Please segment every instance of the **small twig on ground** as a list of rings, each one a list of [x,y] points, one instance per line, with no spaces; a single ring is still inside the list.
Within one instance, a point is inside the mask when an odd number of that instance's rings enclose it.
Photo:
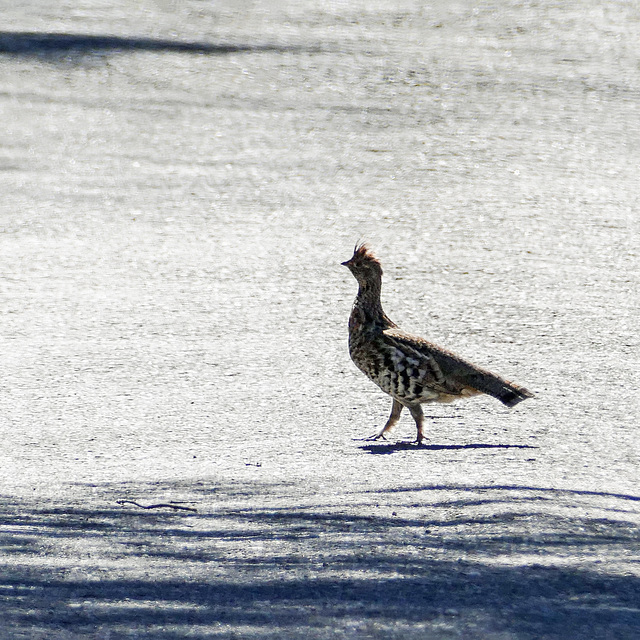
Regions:
[[[188,507],[173,503],[160,503],[148,505],[143,505],[135,501],[131,500],[117,500],[116,502],[121,505],[126,504],[131,504],[138,507],[146,510],[160,508],[169,508],[177,510],[182,510],[197,513],[197,509],[192,507]]]

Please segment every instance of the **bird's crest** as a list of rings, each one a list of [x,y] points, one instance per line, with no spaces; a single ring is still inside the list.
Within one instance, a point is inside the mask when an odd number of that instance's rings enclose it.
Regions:
[[[355,246],[353,255],[352,260],[366,261],[374,263],[381,267],[380,262],[373,252],[370,246],[365,242],[360,242]]]

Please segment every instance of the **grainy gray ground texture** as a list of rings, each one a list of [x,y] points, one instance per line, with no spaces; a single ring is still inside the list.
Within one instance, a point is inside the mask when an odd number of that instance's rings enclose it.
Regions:
[[[636,640],[640,635],[640,516],[638,402],[640,91],[640,5],[633,1],[421,2],[414,0],[59,0],[3,1],[0,40],[0,301],[2,354],[0,406],[0,639],[361,639]],[[405,415],[391,442],[363,441],[385,423],[391,401],[354,368],[348,357],[346,323],[357,284],[341,263],[361,237],[370,241],[386,267],[382,302],[397,323],[530,388],[537,396],[510,411],[489,397],[430,409],[429,442],[420,448],[402,443],[415,435],[411,418]]]

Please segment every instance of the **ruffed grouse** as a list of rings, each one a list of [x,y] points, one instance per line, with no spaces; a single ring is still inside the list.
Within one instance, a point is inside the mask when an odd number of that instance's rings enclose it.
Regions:
[[[354,364],[393,399],[390,417],[381,431],[373,439],[383,438],[398,421],[404,407],[408,408],[417,425],[417,444],[424,440],[424,417],[421,404],[431,402],[448,402],[482,393],[495,397],[509,408],[534,395],[526,389],[477,366],[426,340],[403,331],[385,315],[381,303],[382,268],[380,263],[365,243],[355,247],[353,258],[341,264],[348,267],[358,282],[359,288],[349,321],[349,351]]]

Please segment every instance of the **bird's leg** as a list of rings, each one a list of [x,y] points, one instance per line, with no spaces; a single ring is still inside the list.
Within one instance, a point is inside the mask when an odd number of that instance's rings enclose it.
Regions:
[[[395,425],[398,421],[400,417],[401,413],[403,409],[403,405],[394,398],[393,401],[391,412],[386,424],[380,432],[376,435],[370,438],[371,440],[386,439],[385,434],[389,432]]]
[[[417,437],[415,441],[417,444],[421,444],[425,437],[423,430],[424,426],[424,416],[423,411],[420,405],[416,404],[408,407],[411,414],[415,421],[417,429]]]

